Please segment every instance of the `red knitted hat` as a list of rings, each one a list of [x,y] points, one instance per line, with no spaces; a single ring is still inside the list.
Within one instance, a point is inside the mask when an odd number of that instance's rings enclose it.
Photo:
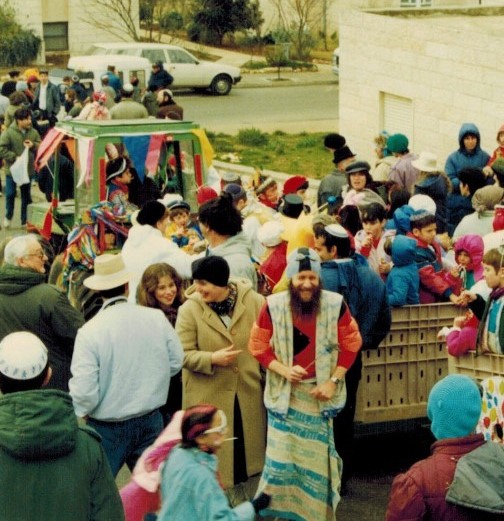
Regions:
[[[201,186],[197,191],[197,201],[198,205],[201,205],[209,201],[218,197],[218,195],[216,191],[212,188],[208,186]]]
[[[283,191],[284,195],[289,194],[295,194],[302,186],[308,182],[307,178],[303,176],[295,176],[288,178],[285,182],[283,187]]]

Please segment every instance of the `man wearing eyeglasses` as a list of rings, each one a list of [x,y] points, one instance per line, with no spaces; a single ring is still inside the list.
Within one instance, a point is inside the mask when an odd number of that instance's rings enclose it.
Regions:
[[[332,420],[344,407],[346,398],[345,375],[354,362],[362,343],[358,327],[341,295],[337,293],[322,290],[320,279],[321,261],[316,251],[306,248],[298,248],[289,255],[285,274],[289,280],[289,290],[268,296],[251,333],[249,350],[267,371],[264,399],[268,414],[266,463],[257,492],[263,492],[272,496],[270,505],[261,515],[290,519],[333,520],[340,497],[339,492],[341,480],[341,460],[334,447]]]
[[[28,331],[38,336],[48,348],[50,361],[53,371],[53,377],[48,385],[50,388],[68,391],[68,381],[70,377],[70,366],[75,338],[79,327],[85,322],[81,313],[71,306],[65,294],[53,286],[46,283],[46,263],[48,259],[36,235],[24,235],[13,239],[6,245],[4,263],[0,269],[0,339],[8,334],[19,331]]]

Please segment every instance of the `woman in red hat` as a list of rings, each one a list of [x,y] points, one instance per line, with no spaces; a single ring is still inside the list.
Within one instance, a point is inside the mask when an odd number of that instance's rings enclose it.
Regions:
[[[27,97],[30,104],[33,104],[35,97],[35,91],[39,81],[38,77],[34,75],[32,75],[27,78],[27,88],[24,92]]]

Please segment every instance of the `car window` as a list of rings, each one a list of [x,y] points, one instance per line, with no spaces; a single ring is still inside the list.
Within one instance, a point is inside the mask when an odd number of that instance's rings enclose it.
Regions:
[[[160,61],[163,63],[167,62],[166,61],[165,54],[163,50],[159,49],[146,49],[142,50],[142,57],[144,57],[148,59],[151,63],[157,63],[155,62]]]
[[[114,49],[112,53],[113,54],[123,55],[134,56],[139,56],[141,51],[137,48],[124,48],[122,49]]]
[[[192,64],[196,63],[195,59],[187,52],[183,50],[173,49],[168,49],[168,53],[171,63],[188,64]]]

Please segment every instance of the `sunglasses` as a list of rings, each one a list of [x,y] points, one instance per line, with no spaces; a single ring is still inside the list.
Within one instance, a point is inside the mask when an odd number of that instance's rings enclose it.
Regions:
[[[224,434],[227,429],[227,418],[225,414],[222,410],[218,410],[217,412],[219,415],[221,420],[221,424],[217,427],[211,428],[204,431],[203,434],[209,434],[213,433]]]

